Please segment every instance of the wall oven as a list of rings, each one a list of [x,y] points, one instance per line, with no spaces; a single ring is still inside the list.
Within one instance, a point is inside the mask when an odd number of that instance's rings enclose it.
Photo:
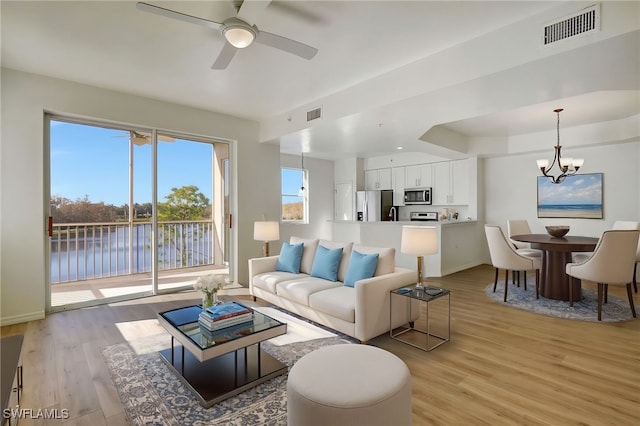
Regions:
[[[423,188],[417,188],[405,189],[404,194],[404,201],[405,205],[432,205],[431,191],[431,187],[425,187]]]

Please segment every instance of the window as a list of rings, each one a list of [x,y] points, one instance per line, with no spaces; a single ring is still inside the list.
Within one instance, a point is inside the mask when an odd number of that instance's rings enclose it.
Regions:
[[[281,168],[281,193],[282,197],[281,208],[281,217],[283,222],[295,222],[308,223],[307,204],[308,195],[307,180],[307,172],[303,169]],[[301,192],[302,187],[306,189]]]

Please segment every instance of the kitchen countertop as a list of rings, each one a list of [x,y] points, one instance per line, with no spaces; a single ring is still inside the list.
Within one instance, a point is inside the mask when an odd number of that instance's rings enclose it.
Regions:
[[[438,225],[445,226],[466,223],[475,223],[478,221],[474,219],[472,220],[468,220],[426,221],[378,221],[374,222],[352,221],[331,220],[330,222],[338,224],[362,224],[385,225],[405,225],[428,226],[434,226]]]

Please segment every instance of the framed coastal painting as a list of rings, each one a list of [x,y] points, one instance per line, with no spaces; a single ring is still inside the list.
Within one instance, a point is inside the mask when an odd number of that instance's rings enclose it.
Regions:
[[[568,176],[561,184],[554,184],[545,176],[537,176],[537,217],[542,218],[572,218],[603,219],[603,173],[592,173]]]

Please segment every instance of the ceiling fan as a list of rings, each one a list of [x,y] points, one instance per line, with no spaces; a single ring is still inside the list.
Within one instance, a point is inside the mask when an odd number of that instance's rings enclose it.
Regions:
[[[149,133],[130,130],[128,136],[112,136],[116,138],[128,137],[133,144],[140,146],[151,143],[151,136]],[[174,142],[175,138],[168,136],[163,135],[158,133],[157,137],[159,141],[170,142]]]
[[[251,45],[254,41],[292,54],[310,60],[315,56],[318,50],[305,44],[282,36],[260,30],[254,25],[254,21],[272,0],[234,0],[233,4],[237,11],[236,17],[230,17],[221,23],[175,11],[139,1],[136,6],[139,10],[219,30],[225,39],[225,45],[213,64],[212,69],[221,70],[227,67],[238,49],[245,48]]]

